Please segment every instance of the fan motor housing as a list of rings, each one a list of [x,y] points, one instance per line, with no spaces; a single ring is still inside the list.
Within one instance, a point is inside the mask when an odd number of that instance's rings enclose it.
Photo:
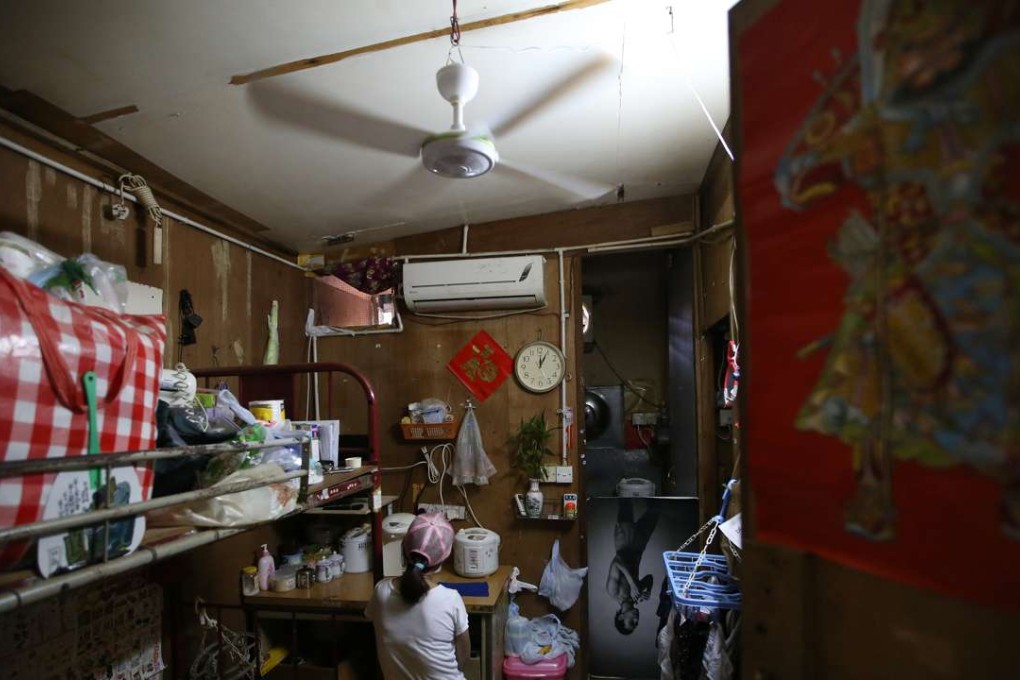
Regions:
[[[451,178],[469,178],[481,176],[493,169],[498,161],[498,154],[492,140],[484,136],[464,134],[452,135],[447,134],[431,138],[422,145],[421,153],[423,165],[432,173]]]

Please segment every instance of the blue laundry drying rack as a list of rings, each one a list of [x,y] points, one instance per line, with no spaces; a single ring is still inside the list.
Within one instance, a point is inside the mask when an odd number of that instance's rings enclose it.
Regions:
[[[719,609],[741,609],[742,599],[739,583],[731,576],[725,556],[710,555],[706,552],[715,538],[719,525],[724,521],[735,479],[726,484],[720,512],[708,521],[677,550],[664,552],[663,557],[671,595],[675,607],[689,607]],[[710,528],[711,530],[700,552],[684,552],[684,549]]]

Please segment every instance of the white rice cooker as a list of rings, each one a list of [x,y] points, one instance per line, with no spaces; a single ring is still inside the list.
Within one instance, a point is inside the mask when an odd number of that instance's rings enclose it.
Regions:
[[[655,494],[655,486],[653,482],[647,479],[639,478],[621,478],[617,485],[616,492],[618,497],[653,497]]]
[[[480,528],[468,528],[460,530],[455,536],[454,547],[454,568],[457,574],[466,577],[484,577],[497,571],[499,564],[499,555],[500,537],[495,532]]]
[[[384,576],[397,576],[402,574],[406,565],[402,550],[402,541],[416,515],[408,513],[396,513],[383,518],[382,522],[383,544],[383,566]]]
[[[341,539],[341,549],[345,564],[345,571],[353,573],[369,572],[372,567],[372,551],[371,528],[368,524],[349,530]]]

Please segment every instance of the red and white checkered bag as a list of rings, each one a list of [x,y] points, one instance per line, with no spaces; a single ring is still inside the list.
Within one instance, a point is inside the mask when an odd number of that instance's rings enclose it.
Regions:
[[[88,453],[88,412],[82,378],[87,371],[95,372],[100,450],[107,453],[153,448],[157,432],[155,416],[166,333],[164,317],[120,315],[104,309],[60,300],[0,268],[0,460],[9,461],[84,455]],[[47,473],[0,479],[0,527],[39,521],[55,474]],[[24,555],[27,543],[0,544],[0,569],[11,566]],[[137,468],[145,499],[150,497],[153,476],[151,468]]]

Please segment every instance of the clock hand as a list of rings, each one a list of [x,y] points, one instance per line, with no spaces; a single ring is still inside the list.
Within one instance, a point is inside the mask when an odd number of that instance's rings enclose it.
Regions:
[[[545,354],[544,354],[540,357],[539,358],[538,367],[541,369],[547,355]]]

